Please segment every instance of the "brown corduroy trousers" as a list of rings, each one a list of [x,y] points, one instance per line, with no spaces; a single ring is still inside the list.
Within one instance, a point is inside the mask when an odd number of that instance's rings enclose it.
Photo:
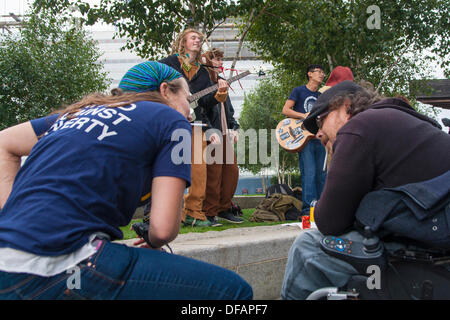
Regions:
[[[204,138],[204,134],[202,129],[198,127],[193,127],[192,136],[191,170],[191,185],[188,189],[188,193],[184,197],[184,205],[182,213],[182,221],[185,221],[186,215],[188,215],[196,219],[202,220],[206,220],[205,212],[203,212],[203,203],[205,198],[206,192],[207,166],[203,155],[207,144]]]
[[[211,151],[211,157],[216,160],[209,165],[210,161],[208,161],[207,169],[206,192],[206,196],[203,202],[203,212],[205,212],[207,216],[217,216],[219,212],[227,210],[231,208],[231,202],[237,186],[239,175],[239,170],[237,165],[236,156],[234,152],[234,143],[229,139],[227,135],[222,135],[222,143]]]

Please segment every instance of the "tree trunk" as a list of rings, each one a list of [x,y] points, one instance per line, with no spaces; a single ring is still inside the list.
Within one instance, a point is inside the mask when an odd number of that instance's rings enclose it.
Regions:
[[[327,57],[330,69],[330,72],[334,69],[333,64],[333,62],[331,57],[328,53],[327,56]]]
[[[281,183],[284,184],[285,182],[285,173],[286,161],[285,156],[283,156],[282,163],[282,176]]]
[[[282,183],[281,182],[280,165],[279,167],[278,165],[277,172],[278,184]]]
[[[401,53],[400,53],[395,62],[390,65],[386,71],[383,77],[377,87],[375,91],[377,94],[382,85],[386,80],[395,67],[397,67],[399,62],[403,56],[407,52],[409,47],[407,45]]]
[[[239,41],[237,50],[236,51],[235,56],[233,59],[232,66],[231,64],[229,77],[230,79],[233,75],[233,71],[234,69],[241,50],[245,38],[248,32],[248,31],[253,23],[253,14],[254,16],[255,9],[252,9],[252,11],[250,13],[249,19],[246,25]]]
[[[261,176],[262,180],[262,188],[264,193],[265,193],[266,187],[266,183],[265,179],[266,180],[265,178],[266,176],[264,172]]]

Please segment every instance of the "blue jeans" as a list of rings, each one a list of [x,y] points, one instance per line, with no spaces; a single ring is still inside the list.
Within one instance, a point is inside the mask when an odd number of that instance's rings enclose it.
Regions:
[[[304,300],[315,290],[327,287],[342,287],[348,282],[352,275],[359,274],[351,265],[344,261],[328,255],[320,247],[320,242],[324,236],[316,229],[308,229],[300,234],[294,242],[289,251],[281,293],[282,300]],[[352,239],[362,241],[363,237],[355,231],[352,234]]]
[[[0,299],[121,299],[163,299],[168,300],[177,299],[181,300],[226,299],[252,299],[253,294],[250,286],[237,274],[229,270],[210,264],[185,257],[164,252],[142,248],[134,248],[104,240],[97,253],[79,264],[79,281],[77,286],[75,274],[66,272],[50,277],[43,277],[29,274],[0,272]]]
[[[307,144],[303,150],[299,154],[299,166],[301,175],[302,197],[303,206],[302,207],[302,215],[309,214],[309,210],[311,202],[319,199],[324,187],[327,172],[324,166],[326,156],[326,152],[319,139],[312,139]]]

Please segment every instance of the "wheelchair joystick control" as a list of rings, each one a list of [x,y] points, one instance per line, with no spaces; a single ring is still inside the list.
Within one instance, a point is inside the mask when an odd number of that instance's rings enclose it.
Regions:
[[[367,267],[371,265],[377,265],[383,269],[386,264],[384,248],[379,238],[375,236],[369,227],[366,227],[363,234],[364,238],[361,242],[361,238],[354,239],[345,237],[329,236],[324,237],[321,242],[321,249],[328,254],[342,260],[346,261],[356,268],[360,272],[364,275],[367,271]]]
[[[380,250],[381,249],[381,245],[380,240],[377,236],[373,235],[373,234],[369,226],[366,226],[364,230],[364,234],[365,238],[363,241],[363,246],[364,246],[363,250],[367,253],[374,253]]]

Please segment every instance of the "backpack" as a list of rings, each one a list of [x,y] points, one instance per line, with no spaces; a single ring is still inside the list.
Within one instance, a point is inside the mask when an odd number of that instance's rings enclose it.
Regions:
[[[295,187],[291,190],[293,191],[293,196],[300,200],[302,200],[302,188],[300,187]]]
[[[288,195],[293,196],[294,193],[290,187],[286,184],[276,184],[268,187],[266,191],[266,198],[276,193],[280,194],[284,194]]]
[[[386,188],[368,193],[362,200],[356,212],[356,222],[363,226],[368,226],[382,238],[392,236],[404,238],[434,247],[445,249],[450,249],[450,170],[446,173],[433,179],[421,182],[408,184],[394,188]]]
[[[270,221],[274,222],[279,221],[284,221],[288,218],[291,220],[298,220],[298,218],[301,214],[302,202],[294,197],[289,195],[279,193],[275,193],[270,195],[266,198],[258,205],[253,213],[250,218],[250,221],[255,222],[259,222]]]

